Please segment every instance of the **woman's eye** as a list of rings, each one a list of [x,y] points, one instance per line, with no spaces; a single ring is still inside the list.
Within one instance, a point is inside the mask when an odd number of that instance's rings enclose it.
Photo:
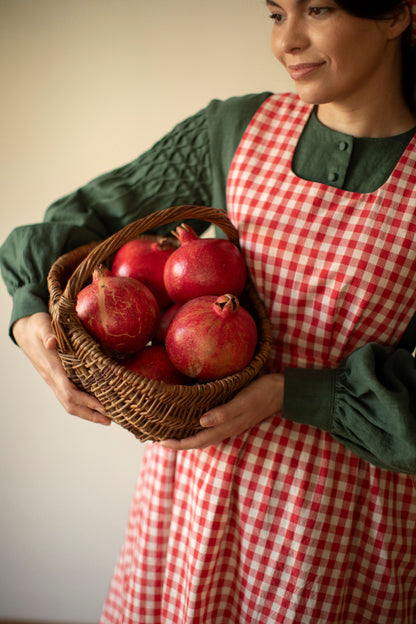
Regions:
[[[278,13],[273,13],[269,15],[269,18],[272,19],[273,22],[278,23],[282,22],[283,20],[284,19],[282,14]]]
[[[314,16],[319,17],[330,11],[330,8],[328,7],[310,7],[309,9],[309,13]]]
[[[312,16],[317,18],[324,17],[334,9],[331,7],[312,6],[307,9],[308,14]],[[285,21],[286,17],[282,13],[274,12],[270,14],[269,13],[269,17],[275,24],[279,24]]]

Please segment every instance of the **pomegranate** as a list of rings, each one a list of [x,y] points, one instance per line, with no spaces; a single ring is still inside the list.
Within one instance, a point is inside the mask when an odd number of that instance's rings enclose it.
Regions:
[[[211,238],[200,238],[188,224],[181,224],[173,233],[180,242],[180,247],[172,253],[165,264],[164,273],[164,281],[167,292],[175,303],[183,303],[197,297],[208,295],[220,295],[226,292],[239,296],[243,290],[246,280],[247,272],[245,260],[238,248],[230,240]]]
[[[213,296],[203,296],[185,303],[177,313],[169,326],[166,338],[166,348],[169,356],[176,368],[188,376],[201,381],[212,381],[236,373],[245,367],[251,360],[255,351],[257,339],[257,330],[255,322],[251,315],[239,305],[239,300],[235,295],[226,294],[219,297]]]
[[[134,278],[113,276],[111,272],[102,265],[93,270],[92,283],[83,288],[78,294],[76,306],[76,311],[86,330],[104,346],[113,351],[123,353],[136,352],[145,346],[153,337],[159,324],[160,316],[160,311],[154,296],[146,286]]]
[[[177,312],[180,308],[182,304],[173,304],[164,311],[161,317],[160,323],[158,329],[154,338],[153,339],[153,343],[158,344],[164,344],[166,337],[167,331],[170,324]]]
[[[155,240],[143,238],[132,240],[122,245],[115,255],[112,265],[111,270],[114,275],[134,278],[140,281],[148,287],[154,294],[161,309],[165,308],[171,304],[172,302],[165,288],[163,276],[165,264],[168,258],[177,247],[177,243],[174,239],[165,237],[160,237]]]
[[[130,356],[123,362],[123,366],[141,376],[170,384],[183,385],[190,385],[194,381],[177,370],[172,363],[168,355],[164,346],[160,345],[152,345],[145,347],[135,355]]]

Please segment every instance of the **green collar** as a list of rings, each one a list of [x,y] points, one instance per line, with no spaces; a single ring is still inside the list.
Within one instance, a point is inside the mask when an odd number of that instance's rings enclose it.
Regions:
[[[387,180],[416,131],[416,127],[404,133],[395,136],[383,138],[359,138],[330,129],[321,123],[313,110],[309,118],[296,148],[292,165],[294,173],[304,179],[355,192],[366,193],[375,191]]]

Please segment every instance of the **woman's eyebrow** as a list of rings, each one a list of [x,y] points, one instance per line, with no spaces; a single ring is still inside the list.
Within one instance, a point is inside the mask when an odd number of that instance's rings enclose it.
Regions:
[[[273,1],[275,0],[266,0],[266,5],[274,7],[279,7],[280,9],[280,5],[276,2]],[[307,0],[297,0],[296,3],[298,5],[304,4]]]

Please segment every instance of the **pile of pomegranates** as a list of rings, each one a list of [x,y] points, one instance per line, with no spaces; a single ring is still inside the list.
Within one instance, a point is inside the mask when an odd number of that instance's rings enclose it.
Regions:
[[[93,271],[91,283],[79,291],[75,310],[84,327],[112,357],[117,357],[124,366],[142,376],[172,384],[187,384],[211,381],[233,374],[243,369],[253,357],[257,342],[257,329],[254,319],[240,304],[238,298],[243,291],[247,277],[245,260],[238,248],[230,240],[213,238],[200,238],[188,224],[180,224],[172,234],[175,238],[139,238],[123,244],[115,255],[110,270],[101,265]]]

